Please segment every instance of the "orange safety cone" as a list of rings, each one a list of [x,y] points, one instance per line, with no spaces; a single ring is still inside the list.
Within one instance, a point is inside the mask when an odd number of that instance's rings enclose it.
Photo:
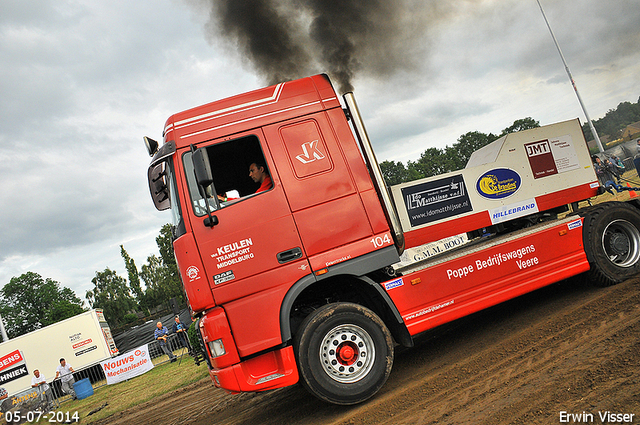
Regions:
[[[629,190],[629,192],[630,198],[634,198],[638,196],[635,191],[631,190]],[[631,188],[630,184],[627,181],[627,187]]]

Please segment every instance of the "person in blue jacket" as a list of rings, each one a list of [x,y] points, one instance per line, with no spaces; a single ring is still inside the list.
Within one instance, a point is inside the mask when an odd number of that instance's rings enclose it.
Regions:
[[[154,337],[158,342],[161,348],[165,354],[167,354],[171,362],[175,362],[177,358],[172,352],[167,345],[167,341],[168,331],[166,327],[161,324],[163,323],[159,321],[156,326],[157,326],[154,332]]]
[[[189,355],[192,355],[192,350],[188,340],[188,336],[187,333],[188,327],[181,323],[178,315],[176,315],[174,323],[172,327],[173,332],[177,334],[178,339],[183,347],[187,348]]]

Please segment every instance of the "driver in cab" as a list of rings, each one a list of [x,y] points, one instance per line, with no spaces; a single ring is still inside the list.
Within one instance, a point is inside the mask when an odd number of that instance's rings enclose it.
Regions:
[[[263,162],[255,162],[250,165],[249,170],[249,175],[252,180],[256,183],[260,183],[260,186],[255,193],[263,192],[269,190],[272,186],[272,181],[265,166]],[[236,191],[231,191],[235,194],[229,197],[229,193],[223,193],[217,195],[219,201],[227,203],[239,199],[239,196]]]
[[[264,163],[255,162],[250,165],[249,170],[250,174],[249,175],[255,183],[260,183],[260,186],[255,193],[258,193],[269,190],[272,186],[272,181],[267,171]]]

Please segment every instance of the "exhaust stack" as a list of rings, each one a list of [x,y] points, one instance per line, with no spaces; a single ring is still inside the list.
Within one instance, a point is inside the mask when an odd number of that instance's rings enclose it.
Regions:
[[[353,123],[353,127],[369,170],[371,177],[376,188],[385,211],[389,223],[390,223],[393,236],[399,255],[404,252],[405,244],[404,236],[399,218],[390,196],[380,168],[367,133],[354,96],[352,92],[348,92],[342,95]]]

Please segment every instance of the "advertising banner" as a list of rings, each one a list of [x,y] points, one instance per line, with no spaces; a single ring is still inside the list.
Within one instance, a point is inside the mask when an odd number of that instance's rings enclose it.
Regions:
[[[454,175],[446,178],[431,181],[411,186],[404,187],[401,189],[404,200],[407,213],[412,227],[454,216],[471,211],[473,211],[462,175]]]
[[[14,351],[1,357],[0,358],[0,384],[2,384],[13,381],[19,378],[29,375],[23,355],[18,349]]]
[[[100,363],[106,377],[108,386],[134,377],[146,373],[154,367],[149,354],[148,343],[122,355]]]
[[[2,370],[0,373],[0,384],[12,381],[21,377],[29,375],[26,365],[24,364],[17,366],[13,368]]]
[[[4,370],[10,367],[15,365],[24,363],[24,358],[19,350],[14,351],[1,357],[0,358],[0,370]]]
[[[579,161],[570,135],[566,135],[555,139],[546,139],[531,143],[524,144],[533,175],[534,179],[565,172],[575,170],[580,168]]]

